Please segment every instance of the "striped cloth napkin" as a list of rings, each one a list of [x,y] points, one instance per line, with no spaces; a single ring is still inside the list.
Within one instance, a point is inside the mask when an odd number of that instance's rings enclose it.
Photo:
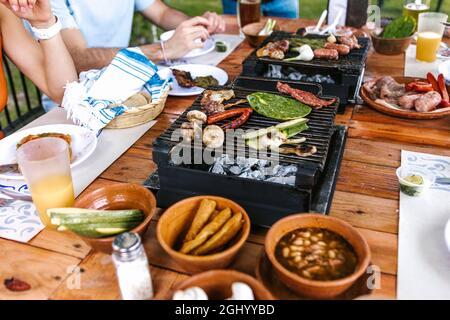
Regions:
[[[77,124],[88,128],[97,133],[106,126],[112,120],[126,111],[127,107],[120,104],[132,95],[144,91],[148,92],[152,96],[152,100],[158,99],[167,90],[170,85],[170,79],[163,80],[157,75],[158,67],[145,56],[139,48],[127,48],[119,51],[113,60],[110,65],[101,70],[92,70],[80,73],[80,81],[67,84],[65,93],[62,104],[63,108],[67,111],[67,116]],[[108,107],[113,104],[116,106]]]

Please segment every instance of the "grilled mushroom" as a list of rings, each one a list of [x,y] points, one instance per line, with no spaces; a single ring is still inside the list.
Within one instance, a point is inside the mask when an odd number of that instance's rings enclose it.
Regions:
[[[221,147],[224,144],[225,136],[223,129],[216,125],[209,125],[204,129],[203,134],[203,143],[209,148],[213,149]]]
[[[200,111],[196,110],[192,110],[187,113],[187,118],[189,122],[199,124],[200,126],[205,123],[207,122],[207,118],[206,114]]]
[[[183,138],[183,142],[185,142],[189,143],[193,140],[195,135],[194,124],[189,122],[184,122],[186,123],[182,123],[181,127],[181,131]]]

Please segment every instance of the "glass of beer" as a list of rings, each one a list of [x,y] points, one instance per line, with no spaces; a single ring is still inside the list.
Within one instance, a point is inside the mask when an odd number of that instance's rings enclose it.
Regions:
[[[442,23],[447,21],[448,17],[447,14],[441,13],[425,13],[419,14],[417,47],[416,58],[418,61],[429,62],[433,62],[437,59],[436,55],[441,43],[445,27]]]
[[[406,0],[404,1],[403,14],[405,16],[410,16],[414,18],[416,22],[417,24],[418,22],[418,18],[419,14],[430,11],[430,0]],[[417,26],[416,29],[417,31]]]
[[[237,0],[237,11],[238,25],[241,31],[245,25],[256,22],[259,22],[261,18],[261,0]],[[241,33],[242,35],[242,30]]]
[[[30,141],[22,145],[17,151],[17,160],[21,171],[24,176],[32,195],[33,202],[39,214],[42,223],[46,226],[51,226],[50,219],[47,214],[47,209],[53,208],[70,207],[74,204],[74,191],[71,174],[70,164],[69,145],[65,140],[59,138],[47,137]]]

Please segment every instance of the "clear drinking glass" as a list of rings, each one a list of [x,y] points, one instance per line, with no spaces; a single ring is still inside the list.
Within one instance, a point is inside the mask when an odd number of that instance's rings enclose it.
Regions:
[[[256,22],[259,22],[261,18],[261,0],[237,0],[237,15],[238,25],[242,33],[242,29],[245,25]]]
[[[59,138],[48,137],[30,141],[20,147],[17,151],[17,160],[21,171],[30,189],[33,201],[38,211],[42,223],[46,226],[51,226],[49,218],[46,213],[47,209],[52,208],[69,207],[73,205],[74,201],[74,192],[71,174],[69,148],[67,142]]]
[[[418,22],[418,18],[419,14],[430,11],[430,0],[405,0],[404,2],[403,11],[403,15],[405,16],[409,16],[413,17],[416,21],[416,23]]]
[[[416,58],[419,61],[429,62],[433,62],[437,59],[436,55],[441,43],[445,27],[442,23],[447,21],[449,15],[442,13],[431,12],[433,13],[423,13],[419,14],[418,31],[417,49]]]

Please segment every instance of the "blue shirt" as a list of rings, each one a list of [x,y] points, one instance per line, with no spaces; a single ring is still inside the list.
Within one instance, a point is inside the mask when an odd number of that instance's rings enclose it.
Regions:
[[[88,47],[95,47],[112,48],[116,47],[121,48],[128,47],[131,35],[133,18],[135,11],[143,11],[153,4],[155,0],[51,0],[51,4],[53,12],[60,20],[64,29],[71,28],[79,29],[87,42]]]

